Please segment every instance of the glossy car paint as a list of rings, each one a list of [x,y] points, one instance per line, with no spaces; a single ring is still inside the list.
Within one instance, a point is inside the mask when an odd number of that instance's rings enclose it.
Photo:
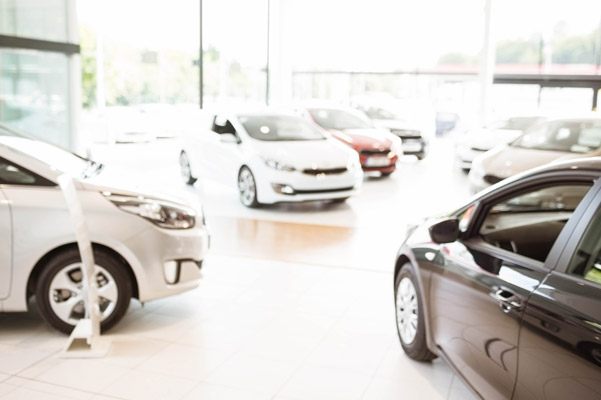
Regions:
[[[528,188],[558,182],[592,182],[601,175],[601,159],[591,159],[542,168],[509,180],[483,193],[452,215],[458,215],[471,206],[475,207],[471,223],[461,240],[446,244],[434,244],[427,233],[432,220],[411,229],[408,238],[398,253],[395,275],[403,265],[412,268],[416,274],[424,308],[428,348],[448,362],[479,396],[486,398],[546,399],[575,398],[589,399],[601,397],[601,339],[601,286],[565,274],[565,269],[592,214],[601,210],[601,181],[594,184],[564,227],[544,263],[499,248],[483,241],[476,233],[487,206],[501,198]]]
[[[164,263],[171,260],[187,260],[202,261],[208,249],[209,233],[203,221],[201,206],[197,199],[191,198],[187,201],[180,199],[176,202],[197,211],[196,224],[192,229],[168,229],[160,228],[139,216],[124,212],[108,200],[104,194],[111,192],[130,196],[157,197],[108,185],[103,181],[102,172],[97,178],[76,179],[75,183],[79,199],[85,215],[90,238],[93,244],[104,247],[124,259],[131,271],[139,300],[143,302],[184,292],[198,286],[201,278],[199,267],[187,268],[179,283],[169,284],[164,275]],[[43,257],[66,246],[76,246],[74,229],[62,192],[56,184],[58,176],[62,173],[42,162],[7,145],[0,145],[0,158],[34,173],[50,182],[50,186],[27,186],[12,184],[0,184],[0,278],[0,311],[27,311],[27,301],[36,277],[35,268],[43,268]]]
[[[220,115],[231,122],[238,136],[238,141],[224,141],[223,136],[210,130],[215,114],[206,115],[202,130],[184,136],[183,149],[188,155],[193,176],[198,177],[202,176],[211,178],[230,186],[236,187],[238,174],[243,166],[249,167],[256,181],[258,201],[263,204],[271,204],[281,202],[295,202],[344,198],[354,195],[359,191],[362,185],[363,177],[357,154],[350,149],[326,134],[325,140],[291,141],[275,141],[271,142],[254,139],[248,134],[235,113],[221,113]],[[289,185],[296,190],[305,192],[292,195],[278,193],[273,189],[273,184]],[[265,159],[273,160],[294,167],[294,171],[277,170],[266,165]],[[327,170],[337,168],[348,168],[343,174],[307,174],[305,170]],[[301,118],[294,114],[268,109],[252,112],[258,115],[290,115]]]
[[[375,171],[385,174],[390,174],[396,170],[396,164],[399,156],[403,154],[402,145],[402,141],[387,129],[374,127],[367,117],[356,110],[342,107],[326,106],[310,106],[308,107],[299,109],[300,113],[313,122],[329,132],[331,135],[356,151],[359,155],[363,170],[367,172]],[[347,113],[366,121],[366,128],[340,129],[331,129],[321,125],[310,113],[323,111],[331,110],[338,112]],[[370,160],[375,158],[388,160],[385,165],[377,166],[370,165]]]

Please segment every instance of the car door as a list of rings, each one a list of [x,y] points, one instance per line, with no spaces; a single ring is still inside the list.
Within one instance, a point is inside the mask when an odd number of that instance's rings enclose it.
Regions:
[[[596,199],[591,203],[575,228],[557,260],[556,267],[533,293],[525,309],[519,341],[518,375],[514,398],[522,400],[553,399],[601,399],[601,190],[601,181],[596,184]]]
[[[241,154],[239,147],[240,144],[234,139],[240,139],[231,121],[224,115],[215,115],[212,119],[211,130],[202,135],[202,143],[198,145],[199,153],[199,159],[202,164],[202,168],[207,172],[208,176],[227,184],[232,184],[236,182],[234,177],[240,162]]]
[[[10,290],[10,286],[12,271],[12,225],[10,207],[9,202],[0,189],[0,300],[8,297]],[[3,165],[0,159],[0,177],[2,168],[6,168],[4,163]]]
[[[521,318],[528,298],[551,270],[545,261],[561,231],[592,184],[591,180],[577,182],[560,180],[556,182],[517,184],[482,201],[464,214],[472,218],[463,239],[443,246],[441,253],[444,259],[443,266],[433,271],[431,282],[431,321],[434,338],[446,357],[482,397],[488,399],[503,399],[512,397],[518,369],[518,342]]]

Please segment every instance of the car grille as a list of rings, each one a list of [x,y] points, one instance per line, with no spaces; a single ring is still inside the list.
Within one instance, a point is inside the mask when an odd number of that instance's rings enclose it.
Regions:
[[[368,156],[389,156],[387,155],[391,152],[390,151],[389,149],[385,150],[361,150],[360,153],[361,155]]]
[[[484,181],[490,184],[495,184],[503,180],[503,178],[501,178],[491,175],[485,175],[483,178]]]
[[[396,135],[402,138],[417,138],[421,137],[421,132],[417,130],[403,129],[394,129],[390,130]]]
[[[309,190],[296,190],[295,188],[295,194],[312,194],[329,193],[347,191],[353,190],[355,188],[352,186],[350,187],[339,188],[333,189],[329,189]]]
[[[317,176],[318,175],[328,175],[341,174],[347,172],[347,168],[345,167],[340,167],[342,168],[319,169],[306,169],[302,171],[304,174]]]

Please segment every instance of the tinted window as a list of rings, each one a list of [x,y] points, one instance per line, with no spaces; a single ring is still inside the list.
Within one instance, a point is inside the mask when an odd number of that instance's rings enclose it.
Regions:
[[[539,261],[544,262],[555,241],[565,224],[592,185],[578,184],[545,187],[517,195],[494,204],[488,213],[480,229],[480,235],[487,242],[501,248]]]
[[[10,163],[3,159],[0,159],[0,184],[20,185],[39,186],[54,186],[53,183],[23,168]]]
[[[313,119],[323,128],[340,130],[345,129],[360,129],[371,128],[372,126],[369,122],[349,112],[341,110],[331,109],[310,109],[309,112]]]
[[[597,212],[591,221],[579,243],[571,261],[568,271],[570,274],[580,276],[587,280],[601,285],[601,210],[597,210]]]
[[[326,137],[314,126],[301,117],[289,116],[283,116],[239,116],[239,120],[247,132],[252,138],[265,141],[291,141],[322,140]]]
[[[595,150],[601,146],[601,120],[592,120],[590,121],[557,121],[539,125],[526,132],[512,143],[512,146],[533,149],[559,151],[577,153],[586,153]]]

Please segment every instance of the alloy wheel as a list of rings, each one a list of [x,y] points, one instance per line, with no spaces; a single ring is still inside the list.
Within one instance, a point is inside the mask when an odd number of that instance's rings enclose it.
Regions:
[[[412,280],[407,277],[403,277],[399,284],[396,297],[396,313],[398,329],[402,340],[405,344],[410,344],[415,340],[417,331],[418,321],[418,305],[416,291]]]

